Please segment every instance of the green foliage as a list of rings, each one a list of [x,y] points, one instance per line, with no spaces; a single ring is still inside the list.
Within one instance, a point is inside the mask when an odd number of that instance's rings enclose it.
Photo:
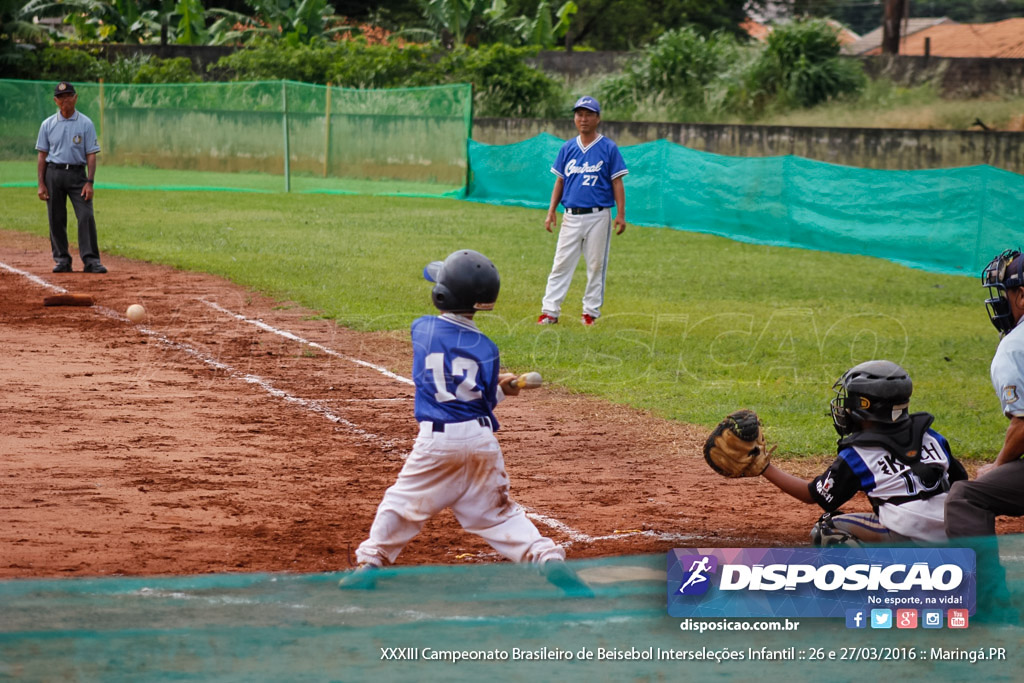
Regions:
[[[857,94],[864,86],[867,79],[859,62],[840,58],[840,46],[835,29],[824,21],[809,20],[789,23],[777,27],[769,34],[765,48],[750,74],[752,85],[757,88],[762,102],[774,98],[784,109],[791,106],[808,107],[841,95]]]
[[[482,116],[543,116],[555,107],[561,93],[555,81],[538,70],[527,65],[524,60],[536,52],[531,48],[515,48],[500,44],[474,49],[461,46],[449,51],[437,45],[423,46],[368,45],[363,39],[331,44],[320,42],[305,46],[289,46],[278,43],[263,42],[256,48],[240,51],[221,59],[215,67],[229,74],[236,80],[273,80],[282,79],[357,88],[386,88],[434,85],[452,83],[473,83],[476,95],[476,114]]]
[[[840,58],[835,29],[821,21],[813,20],[782,25],[771,33],[766,46],[745,46],[728,33],[716,32],[706,35],[691,26],[671,31],[662,36],[624,69],[621,75],[609,77],[599,85],[599,91],[607,104],[609,118],[632,118],[642,112],[670,120],[711,121],[733,118],[750,119],[765,111],[783,111],[797,107],[808,107],[842,96],[857,95],[867,81],[859,62]]]
[[[140,65],[136,73],[130,82],[137,84],[162,83],[181,83],[198,82],[202,80],[200,75],[193,70],[191,60],[186,57],[163,59],[155,58],[148,60]]]
[[[641,58],[628,64],[621,75],[610,77],[598,87],[608,110],[606,117],[631,117],[641,108],[663,108],[671,118],[707,118],[737,106],[743,99],[743,78],[735,73],[747,67],[751,59],[751,50],[740,45],[732,35],[718,32],[705,36],[692,27],[685,27],[665,34],[645,50]]]
[[[588,45],[599,50],[630,50],[649,45],[666,32],[689,26],[706,35],[718,31],[730,33],[742,38],[744,34],[739,26],[750,10],[766,4],[758,0],[576,0],[579,9],[567,36],[569,43]]]
[[[39,80],[96,81],[102,74],[101,61],[91,53],[82,50],[60,47],[46,47],[38,52],[33,67],[33,78]]]
[[[212,44],[227,44],[234,43],[253,44],[262,39],[282,39],[285,44],[293,47],[310,44],[319,40],[349,31],[352,27],[340,25],[340,18],[334,15],[334,8],[324,0],[303,0],[296,2],[289,0],[245,0],[252,9],[252,16],[224,9],[211,9],[208,14],[222,17],[209,28]],[[234,25],[239,25],[244,28],[236,29]]]
[[[560,90],[555,82],[540,71],[529,66],[524,62],[524,57],[534,53],[529,49],[514,48],[501,44],[496,44],[476,50],[466,49],[458,50],[444,57],[438,64],[444,72],[451,74],[452,82],[469,82],[474,85],[476,114],[480,116],[509,117],[532,117],[548,115],[558,108]]]

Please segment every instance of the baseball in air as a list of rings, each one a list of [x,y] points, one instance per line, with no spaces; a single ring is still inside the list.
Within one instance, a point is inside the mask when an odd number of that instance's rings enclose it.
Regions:
[[[141,304],[132,304],[127,308],[126,317],[134,323],[139,323],[146,319],[146,309]]]

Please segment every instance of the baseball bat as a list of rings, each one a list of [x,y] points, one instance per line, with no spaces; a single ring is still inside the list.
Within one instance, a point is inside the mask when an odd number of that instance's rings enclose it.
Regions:
[[[82,294],[66,293],[68,294],[61,294],[44,297],[43,302],[43,306],[92,306],[94,303],[93,296]]]
[[[516,378],[513,382],[517,387],[521,388],[531,389],[540,387],[542,384],[542,378],[539,372],[527,372]]]

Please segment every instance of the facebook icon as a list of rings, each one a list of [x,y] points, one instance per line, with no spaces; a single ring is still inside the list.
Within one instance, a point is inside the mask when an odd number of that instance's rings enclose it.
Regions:
[[[864,609],[846,609],[846,628],[866,628],[867,624],[866,613]]]

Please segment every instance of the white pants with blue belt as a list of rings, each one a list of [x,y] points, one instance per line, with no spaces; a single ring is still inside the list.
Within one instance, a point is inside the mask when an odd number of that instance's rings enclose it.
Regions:
[[[435,431],[432,422],[421,422],[419,436],[395,483],[386,491],[377,511],[369,536],[356,550],[358,564],[383,565],[393,563],[407,543],[417,535],[426,521],[448,506],[464,529],[483,538],[500,554],[511,561],[542,564],[550,560],[565,560],[565,551],[550,539],[542,536],[520,506],[509,498],[509,480],[499,445],[490,427],[471,421],[444,425],[444,431]]]
[[[607,208],[594,213],[578,215],[564,213],[553,263],[542,304],[542,312],[556,318],[560,317],[562,303],[568,293],[576,266],[582,253],[587,267],[587,284],[584,292],[582,313],[598,318],[603,301],[612,225],[612,210]]]

